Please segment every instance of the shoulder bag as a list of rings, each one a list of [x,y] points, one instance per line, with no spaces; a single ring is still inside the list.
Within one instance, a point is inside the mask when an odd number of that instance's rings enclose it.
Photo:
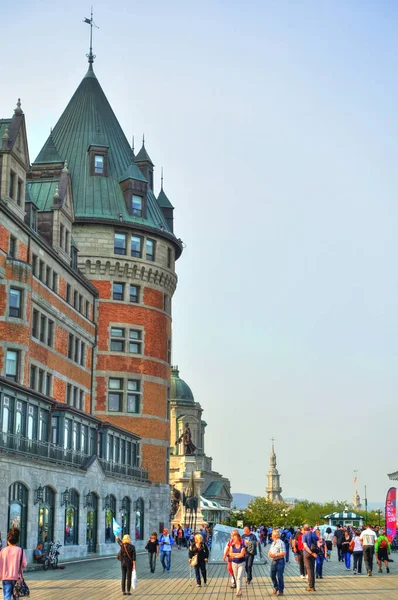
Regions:
[[[20,566],[18,579],[14,585],[13,592],[13,597],[15,598],[26,597],[30,596],[30,591],[24,579],[22,571],[23,549],[21,548]]]

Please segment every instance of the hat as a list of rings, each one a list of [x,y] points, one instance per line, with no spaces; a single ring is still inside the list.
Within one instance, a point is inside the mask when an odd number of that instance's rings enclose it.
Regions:
[[[124,535],[122,539],[122,543],[130,543],[131,541],[131,540],[130,536],[126,534],[127,535]]]

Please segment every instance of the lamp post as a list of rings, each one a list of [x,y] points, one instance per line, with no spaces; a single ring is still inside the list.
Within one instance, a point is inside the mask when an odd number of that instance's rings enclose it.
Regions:
[[[383,510],[379,508],[375,511],[378,516],[378,524],[380,528],[381,520],[381,515],[383,511],[381,511]]]
[[[283,509],[281,513],[281,516],[284,527],[285,525],[286,518],[288,514],[289,513],[285,510],[287,509]]]

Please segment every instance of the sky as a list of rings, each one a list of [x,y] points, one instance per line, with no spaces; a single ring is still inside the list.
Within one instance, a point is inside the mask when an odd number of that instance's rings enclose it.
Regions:
[[[206,452],[213,457],[215,470],[230,478],[233,492],[264,495],[271,442],[273,436],[284,496],[316,500],[353,499],[353,471],[357,469],[360,496],[366,484],[368,501],[382,501],[390,484],[387,473],[398,470],[397,433],[398,357],[397,269],[398,47],[398,3],[393,0],[245,0],[160,1],[111,3],[100,0],[95,3],[94,70],[129,140],[135,134],[137,148],[144,131],[147,149],[156,167],[156,190],[160,184],[160,166],[164,167],[164,189],[175,207],[175,232],[187,245],[177,264],[179,283],[173,302],[173,360],[204,410],[207,423]],[[27,123],[32,162],[87,70],[89,27],[82,22],[91,9],[76,0],[57,6],[47,0],[33,2],[19,1],[17,19],[13,10],[2,15],[2,59],[0,63],[0,117],[10,117],[20,96]]]

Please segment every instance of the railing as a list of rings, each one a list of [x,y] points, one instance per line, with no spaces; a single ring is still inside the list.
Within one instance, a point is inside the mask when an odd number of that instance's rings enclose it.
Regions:
[[[79,468],[85,466],[90,457],[89,455],[70,449],[65,449],[52,443],[35,440],[31,440],[18,434],[4,433],[0,432],[0,452],[5,452],[56,463]],[[114,477],[127,477],[142,482],[148,482],[148,471],[142,468],[119,464],[99,458],[98,459],[106,475]]]
[[[99,458],[99,461],[105,473],[108,475],[119,477],[127,477],[143,482],[148,482],[148,471],[142,468],[129,466],[116,463]]]
[[[4,433],[0,433],[0,451],[5,451],[26,456],[35,457],[45,460],[77,467],[83,467],[90,457],[87,455],[78,451],[70,449],[65,449],[52,443],[29,439],[19,434]]]

